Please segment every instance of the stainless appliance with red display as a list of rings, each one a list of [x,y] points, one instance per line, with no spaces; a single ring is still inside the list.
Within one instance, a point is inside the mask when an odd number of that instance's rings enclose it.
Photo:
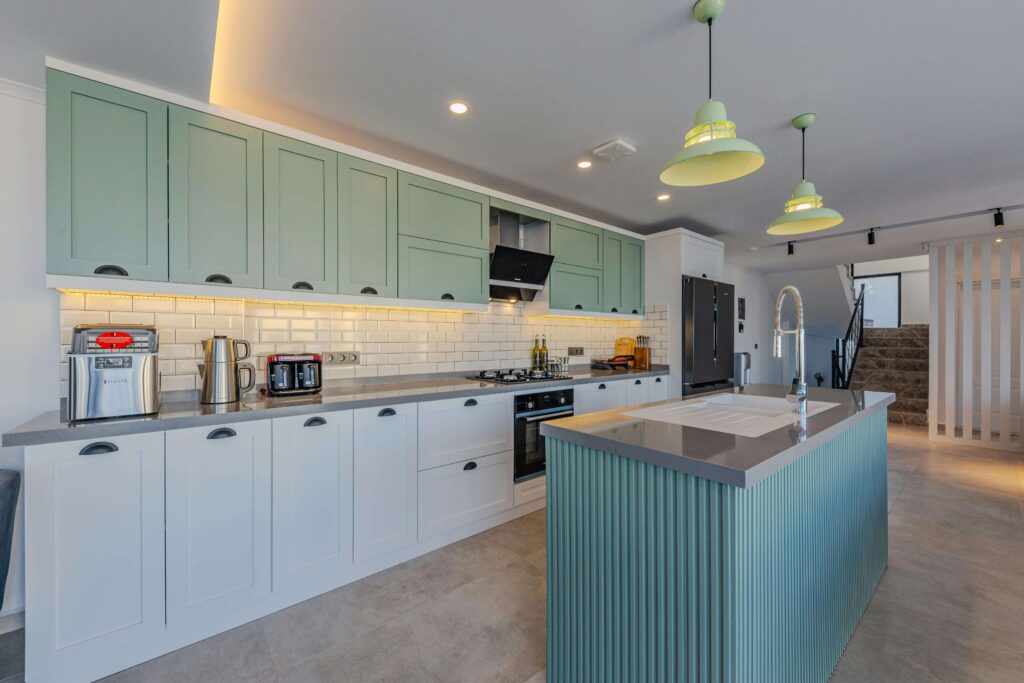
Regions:
[[[514,424],[514,478],[517,482],[545,474],[546,454],[544,437],[540,435],[540,426],[542,422],[572,416],[574,412],[573,402],[574,396],[572,388],[518,396],[515,397]]]
[[[320,354],[303,354],[301,355],[271,355],[267,357],[267,376],[266,393],[271,396],[281,396],[319,393],[322,388],[322,360]]]
[[[68,420],[75,421],[154,414],[159,410],[158,339],[155,327],[146,325],[92,325],[76,325],[72,335],[71,349],[68,355],[69,371]]]

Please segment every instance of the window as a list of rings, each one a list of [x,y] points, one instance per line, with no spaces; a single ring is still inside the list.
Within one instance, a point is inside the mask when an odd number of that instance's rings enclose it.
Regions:
[[[888,328],[900,327],[901,321],[901,275],[897,273],[879,275],[854,277],[855,291],[859,293],[860,287],[864,286],[865,295],[864,302],[864,323],[865,327]]]

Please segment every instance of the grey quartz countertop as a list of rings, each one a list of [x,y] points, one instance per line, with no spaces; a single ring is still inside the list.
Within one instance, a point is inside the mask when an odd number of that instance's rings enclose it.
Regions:
[[[327,383],[320,395],[272,398],[256,392],[246,395],[242,402],[219,405],[201,405],[195,397],[188,400],[164,401],[158,414],[151,416],[96,421],[71,424],[63,420],[59,410],[45,413],[5,433],[2,446],[27,446],[86,439],[104,438],[156,431],[164,431],[229,423],[403,403],[459,398],[498,393],[525,393],[575,385],[620,379],[667,375],[669,366],[653,366],[651,370],[600,371],[587,368],[569,370],[570,380],[508,385],[494,384],[468,379],[470,372],[343,380]]]
[[[802,425],[794,414],[793,424],[754,438],[629,416],[624,414],[636,410],[637,406],[544,422],[541,426],[541,434],[593,449],[612,453],[733,486],[748,488],[845,431],[858,422],[883,409],[895,400],[894,393],[808,388],[809,400],[837,403],[835,407],[805,418]],[[748,385],[741,391],[751,396],[785,397],[789,388],[781,385]],[[701,397],[674,399],[659,404],[687,401],[700,401]]]

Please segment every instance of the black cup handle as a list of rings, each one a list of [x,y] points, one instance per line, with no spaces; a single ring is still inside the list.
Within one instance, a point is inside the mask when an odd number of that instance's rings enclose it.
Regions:
[[[321,417],[313,417],[305,421],[304,427],[309,427],[322,426],[327,423],[325,419]]]
[[[635,379],[635,385],[640,385],[642,384],[641,380],[637,379],[636,381]]]
[[[632,314],[638,314],[638,310],[636,309],[632,309]]]
[[[464,404],[465,407],[468,407],[477,406],[478,404],[477,400],[473,399],[467,399]]]
[[[122,267],[114,265],[105,265],[97,267],[94,271],[94,274],[101,275],[111,275],[125,277],[129,275],[128,271]]]
[[[616,307],[612,307],[610,312],[614,313],[618,313],[618,309]]]
[[[207,437],[208,440],[216,440],[234,437],[237,436],[237,432],[230,428],[219,428],[210,432]]]
[[[574,306],[574,310],[581,310],[583,309],[582,305],[578,304]]]
[[[205,282],[209,283],[222,284],[233,284],[232,280],[228,276],[221,274],[212,274],[205,279]]]
[[[441,297],[442,300],[454,300],[454,296],[452,294],[448,293],[444,293]]]
[[[599,384],[598,388],[599,390],[603,390],[607,388],[605,384],[603,383],[601,384]]]
[[[378,412],[378,417],[382,417],[395,416],[397,411],[391,408],[385,408]]]
[[[656,384],[657,383],[661,383],[662,381],[663,380],[659,377],[655,379]]]
[[[378,291],[374,288],[369,286],[361,289],[359,294],[372,295],[377,295]]]
[[[476,462],[471,461],[467,463],[463,466],[464,471],[468,471],[476,469],[478,465],[477,464]]]
[[[292,284],[292,289],[299,290],[306,290],[311,291],[315,288],[309,283],[304,281],[300,281]]]
[[[113,453],[119,450],[115,444],[108,442],[95,442],[84,447],[79,454],[85,456],[97,455]]]

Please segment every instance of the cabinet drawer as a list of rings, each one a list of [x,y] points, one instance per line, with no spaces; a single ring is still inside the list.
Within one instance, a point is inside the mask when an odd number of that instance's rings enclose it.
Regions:
[[[512,449],[514,436],[513,429],[512,394],[504,394],[428,402],[419,404],[418,455],[419,469],[424,470]]]
[[[505,452],[419,472],[419,538],[426,538],[512,508],[513,498],[512,452]]]
[[[626,384],[621,380],[584,384],[574,388],[574,409],[576,415],[613,409],[623,407],[626,403]]]
[[[432,240],[421,239],[402,235],[399,239],[400,252],[399,261],[399,296],[403,298],[442,301],[457,301],[469,303],[487,303],[489,290],[489,252],[485,249],[470,248]]]

